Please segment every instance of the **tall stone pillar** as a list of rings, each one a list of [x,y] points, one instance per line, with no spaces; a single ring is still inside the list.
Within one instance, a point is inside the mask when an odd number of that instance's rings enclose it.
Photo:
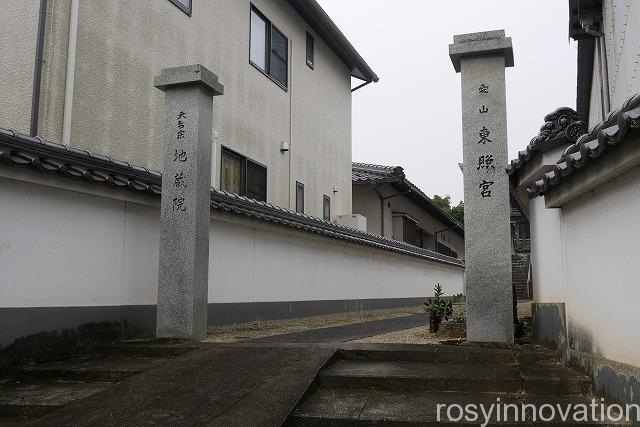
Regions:
[[[454,35],[454,43],[449,46],[450,56],[456,72],[461,72],[465,220],[465,260],[466,266],[465,283],[467,303],[467,340],[471,342],[500,343],[512,344],[514,337],[511,256],[509,178],[504,169],[508,163],[505,79],[505,67],[513,66],[513,55],[511,39],[505,37],[504,30]]]
[[[213,96],[223,95],[223,88],[215,74],[199,64],[165,69],[155,78],[154,86],[165,92],[164,147],[164,164],[162,180],[158,297],[157,308],[157,338],[189,338],[199,340],[205,339],[207,332],[210,202],[211,156],[213,108]]]

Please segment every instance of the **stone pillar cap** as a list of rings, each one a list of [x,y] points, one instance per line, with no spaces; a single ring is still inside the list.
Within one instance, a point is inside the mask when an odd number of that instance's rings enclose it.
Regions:
[[[200,64],[193,64],[195,65],[182,66],[162,69],[160,75],[154,78],[154,86],[160,90],[165,91],[169,88],[190,85],[201,85],[211,92],[213,96],[221,95],[225,92],[222,84],[218,82],[218,76]]]
[[[514,67],[514,61],[512,43],[510,37],[505,37],[505,30],[494,30],[492,31],[454,35],[454,43],[449,45],[449,55],[453,64],[455,71],[460,73],[460,61],[462,57],[477,56],[505,56],[505,67]]]

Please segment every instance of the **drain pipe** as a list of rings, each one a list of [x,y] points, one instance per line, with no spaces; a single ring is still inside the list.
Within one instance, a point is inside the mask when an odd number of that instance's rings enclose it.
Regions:
[[[43,57],[46,20],[47,6],[47,0],[40,0],[36,47],[32,93],[30,124],[30,136],[36,136],[38,132],[39,111],[40,101],[42,70],[44,60]]]
[[[437,251],[438,235],[438,234],[450,230],[450,228],[444,228],[446,229],[439,230],[434,233],[434,251],[438,252]]]
[[[598,55],[598,64],[601,83],[600,85],[601,95],[602,120],[605,120],[607,115],[610,110],[610,95],[609,86],[608,67],[606,51],[606,47],[604,41],[604,34],[601,32],[596,30],[591,26],[583,23],[582,27],[585,32],[595,38]]]
[[[378,187],[374,187],[375,192],[376,192],[380,199],[381,215],[381,237],[385,237],[384,232],[385,234],[384,216],[385,202],[390,199],[411,192],[411,190],[410,189],[405,191],[399,192],[388,196],[384,196],[379,192]]]
[[[69,30],[66,74],[63,117],[62,142],[70,146],[70,140],[71,122],[73,106],[73,98],[75,75],[76,49],[77,41],[78,18],[79,12],[79,0],[72,0],[71,4]]]

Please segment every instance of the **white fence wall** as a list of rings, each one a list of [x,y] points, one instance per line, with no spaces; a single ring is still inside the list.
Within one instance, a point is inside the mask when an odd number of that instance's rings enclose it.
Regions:
[[[141,203],[86,192],[95,188],[82,183],[75,185],[77,191],[0,176],[0,313],[7,309],[50,307],[151,306],[156,303],[158,266],[159,214],[157,202]],[[420,298],[430,295],[436,282],[442,283],[447,295],[462,292],[464,269],[432,262],[227,214],[214,212],[212,219],[210,246],[209,302],[214,304],[227,303],[267,303],[272,302]],[[21,327],[20,331],[39,332],[35,322],[32,328]],[[0,340],[6,342],[11,334],[5,333]]]
[[[637,281],[640,276],[640,223],[635,219],[640,208],[640,169],[635,169],[602,186],[572,202],[562,208],[563,244],[563,255],[565,260],[566,308],[569,340],[573,349],[606,358],[610,360],[640,367],[640,328],[640,311],[637,306],[640,299],[640,288]]]

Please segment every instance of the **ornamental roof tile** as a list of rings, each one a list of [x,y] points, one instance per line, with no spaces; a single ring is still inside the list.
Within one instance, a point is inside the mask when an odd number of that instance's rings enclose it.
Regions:
[[[627,134],[640,128],[640,94],[636,94],[625,102],[620,109],[610,113],[606,120],[593,127],[588,133],[579,138],[577,142],[567,148],[552,170],[544,174],[542,178],[534,182],[527,192],[531,199],[542,195],[552,187],[557,185],[577,170],[586,166],[593,160],[606,153],[608,147],[623,143]]]

